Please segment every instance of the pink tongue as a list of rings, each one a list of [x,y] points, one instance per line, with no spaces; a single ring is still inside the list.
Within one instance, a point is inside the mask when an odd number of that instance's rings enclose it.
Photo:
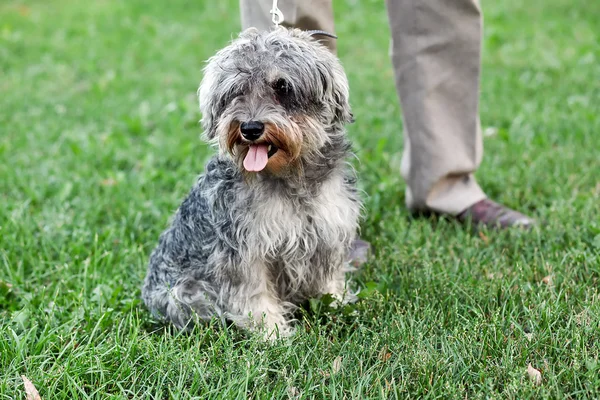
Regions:
[[[243,163],[244,167],[247,171],[256,172],[260,171],[264,169],[268,162],[268,146],[264,144],[259,144],[257,145],[250,145],[249,150],[245,158]]]

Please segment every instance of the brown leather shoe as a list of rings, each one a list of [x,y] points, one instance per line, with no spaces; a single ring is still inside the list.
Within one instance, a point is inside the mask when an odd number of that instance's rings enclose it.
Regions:
[[[519,227],[527,229],[535,225],[535,220],[525,215],[493,201],[489,199],[483,199],[465,210],[456,217],[462,222],[471,222],[474,226],[482,225],[489,228],[502,229],[513,227]]]

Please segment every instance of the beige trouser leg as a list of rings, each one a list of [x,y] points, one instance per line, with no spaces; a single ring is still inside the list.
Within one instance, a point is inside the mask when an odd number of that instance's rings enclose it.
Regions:
[[[478,107],[482,19],[478,0],[386,0],[392,35],[392,57],[397,87],[403,110],[405,141],[401,172],[407,183],[406,198],[407,206],[415,211],[427,209],[452,214],[457,214],[486,197],[472,175],[482,160],[482,143],[478,117]],[[306,29],[334,30],[331,0],[280,0],[279,4],[288,24]],[[265,30],[271,25],[269,11],[272,5],[271,0],[240,0],[243,28],[254,26]]]
[[[392,36],[392,58],[395,74],[397,90],[401,101],[404,120],[404,150],[401,171],[407,183],[406,200],[408,207],[414,209],[431,209],[436,211],[457,214],[486,196],[476,182],[472,174],[480,164],[483,151],[478,116],[478,109],[482,18],[478,0],[386,0]]]

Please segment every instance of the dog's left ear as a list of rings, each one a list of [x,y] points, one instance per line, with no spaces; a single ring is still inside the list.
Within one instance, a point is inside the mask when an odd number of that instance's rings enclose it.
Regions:
[[[349,103],[349,85],[345,74],[339,62],[332,64],[328,63],[318,63],[318,69],[323,87],[323,95],[327,104],[332,105],[333,117],[333,122],[344,124],[355,122]]]

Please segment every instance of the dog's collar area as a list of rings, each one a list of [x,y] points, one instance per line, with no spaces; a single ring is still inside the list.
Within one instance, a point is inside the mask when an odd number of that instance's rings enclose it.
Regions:
[[[324,36],[335,39],[339,38],[335,35],[325,31],[321,30],[307,30],[309,31],[305,31],[311,36]]]

